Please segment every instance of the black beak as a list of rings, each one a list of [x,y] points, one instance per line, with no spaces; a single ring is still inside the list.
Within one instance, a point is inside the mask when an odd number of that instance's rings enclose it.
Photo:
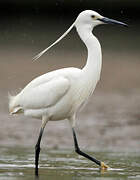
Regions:
[[[111,19],[105,17],[101,19],[97,19],[105,23],[110,24],[116,24],[121,25],[127,27],[128,27],[128,25],[119,21]]]

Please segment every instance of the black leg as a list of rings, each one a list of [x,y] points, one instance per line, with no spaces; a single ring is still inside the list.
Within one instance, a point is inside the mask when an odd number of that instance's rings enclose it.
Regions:
[[[40,144],[42,136],[44,130],[45,129],[41,128],[38,139],[37,143],[35,147],[35,175],[38,176],[38,164],[39,158],[40,148]]]
[[[74,128],[72,128],[74,141],[75,149],[76,153],[81,154],[79,155],[83,156],[88,159],[96,163],[97,165],[101,166],[102,162],[96,159],[81,151],[78,145],[78,140],[77,142],[76,134]]]

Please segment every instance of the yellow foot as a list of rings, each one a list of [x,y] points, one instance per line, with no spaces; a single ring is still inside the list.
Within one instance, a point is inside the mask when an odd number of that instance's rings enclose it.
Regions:
[[[106,170],[110,167],[104,163],[105,162],[101,162],[101,170]]]

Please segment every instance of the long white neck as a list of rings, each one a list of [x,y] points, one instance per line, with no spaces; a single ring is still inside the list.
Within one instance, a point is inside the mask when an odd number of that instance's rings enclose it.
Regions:
[[[88,51],[88,55],[86,64],[83,68],[83,73],[84,71],[87,75],[88,73],[88,77],[90,76],[92,78],[97,78],[97,81],[100,77],[101,68],[102,62],[102,57],[101,48],[100,44],[98,40],[92,33],[92,28],[87,26],[83,27],[79,26],[80,27],[76,27],[78,33],[80,37],[86,46]]]

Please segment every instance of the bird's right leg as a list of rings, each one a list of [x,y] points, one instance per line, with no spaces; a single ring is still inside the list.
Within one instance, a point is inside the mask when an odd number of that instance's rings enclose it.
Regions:
[[[38,165],[40,150],[40,146],[41,140],[44,130],[45,126],[48,121],[49,120],[45,117],[42,118],[42,123],[39,135],[37,142],[35,146],[35,175],[38,176]]]
[[[75,116],[73,116],[70,120],[70,121],[72,128],[74,142],[75,152],[80,155],[90,160],[100,166],[102,170],[109,168],[109,166],[108,166],[103,162],[100,161],[93,157],[92,157],[80,150],[77,139],[75,129],[74,130],[75,124]]]

